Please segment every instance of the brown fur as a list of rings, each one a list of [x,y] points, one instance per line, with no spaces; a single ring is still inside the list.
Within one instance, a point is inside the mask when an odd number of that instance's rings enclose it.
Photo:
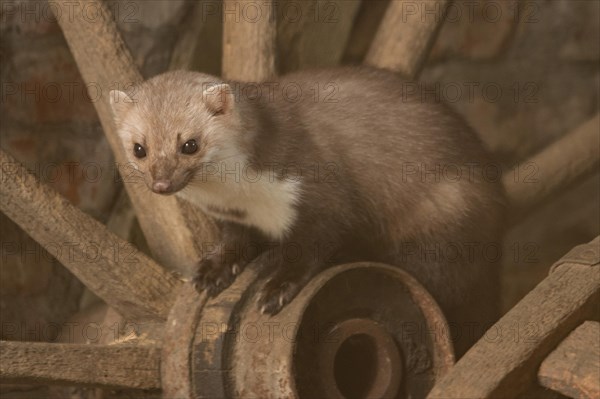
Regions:
[[[291,264],[273,247],[258,258],[273,277],[265,286],[260,302],[265,312],[276,313],[291,300],[310,278],[333,261],[369,260],[395,264],[409,271],[432,293],[450,320],[465,332],[465,323],[477,323],[480,332],[497,317],[498,293],[497,259],[486,259],[481,247],[500,241],[504,198],[499,180],[485,179],[482,168],[493,164],[476,135],[458,116],[444,105],[424,102],[405,94],[405,82],[395,74],[370,68],[342,68],[291,74],[278,80],[278,88],[268,83],[261,86],[261,100],[248,100],[248,90],[257,87],[230,82],[231,93],[221,91],[217,100],[202,95],[207,85],[223,83],[217,78],[193,72],[170,72],[144,82],[132,96],[135,104],[114,106],[128,154],[136,141],[148,148],[148,158],[138,162],[148,184],[157,179],[169,178],[178,191],[193,184],[207,191],[211,190],[210,181],[198,184],[198,175],[212,149],[212,160],[233,160],[252,165],[252,170],[266,170],[274,164],[275,178],[284,181],[286,166],[302,172],[299,198],[293,204],[296,215],[290,228],[276,240],[278,244],[299,243],[303,254]],[[230,260],[203,259],[197,279],[200,286],[215,295],[229,284],[247,261],[234,255]],[[244,223],[244,212],[223,200],[222,209],[234,209],[240,220],[223,222],[225,246],[269,238],[261,229]],[[197,138],[201,149],[191,157],[177,152],[180,147],[189,138]],[[291,101],[284,89],[300,87],[302,95],[298,101]],[[476,338],[477,334],[459,345],[459,354]],[[456,167],[463,175],[457,180],[447,179],[447,174],[455,176]],[[450,260],[446,255],[449,248],[455,250]]]

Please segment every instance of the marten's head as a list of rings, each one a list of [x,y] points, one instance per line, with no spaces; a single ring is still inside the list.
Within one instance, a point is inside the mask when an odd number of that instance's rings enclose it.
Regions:
[[[165,194],[176,193],[191,183],[200,183],[210,178],[216,167],[244,161],[244,136],[241,132],[241,117],[233,94],[229,85],[212,76],[192,72],[176,71],[157,76],[135,87],[127,93],[117,90],[110,91],[110,102],[118,131],[130,163],[142,176],[149,189],[156,193]]]

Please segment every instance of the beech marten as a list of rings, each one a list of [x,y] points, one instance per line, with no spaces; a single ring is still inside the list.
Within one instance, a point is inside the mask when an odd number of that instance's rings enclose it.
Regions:
[[[365,67],[349,67],[296,73],[258,84],[229,82],[202,73],[181,71],[164,73],[137,86],[132,92],[112,91],[110,96],[117,127],[128,155],[142,173],[147,186],[156,194],[181,196],[217,220],[221,230],[221,249],[200,259],[194,280],[198,288],[213,296],[227,288],[250,260],[238,249],[253,243],[270,243],[255,252],[268,278],[257,303],[264,313],[277,314],[315,274],[335,262],[374,261],[396,265],[410,272],[431,292],[451,322],[489,324],[497,319],[498,260],[490,246],[499,251],[504,199],[497,168],[475,134],[459,116],[442,104],[422,101],[415,87],[391,72]]]

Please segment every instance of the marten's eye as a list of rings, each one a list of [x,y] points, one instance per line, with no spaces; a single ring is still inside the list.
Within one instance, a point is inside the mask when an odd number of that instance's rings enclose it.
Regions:
[[[192,139],[193,140],[189,140],[182,145],[181,151],[183,154],[187,154],[189,155],[195,153],[198,149],[198,147],[196,141]]]
[[[134,145],[134,155],[138,158],[142,158],[146,157],[146,152],[145,150],[140,144],[136,143]]]

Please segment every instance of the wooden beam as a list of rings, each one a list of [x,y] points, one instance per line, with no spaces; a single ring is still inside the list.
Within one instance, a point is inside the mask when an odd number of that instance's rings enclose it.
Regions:
[[[0,149],[0,179],[1,183],[0,196],[0,210],[10,218],[82,281],[90,289],[125,317],[135,320],[146,319],[165,319],[171,306],[174,302],[176,293],[174,289],[180,285],[180,281],[126,241],[107,231],[106,227],[71,204],[65,198],[30,174],[22,165],[4,151]]]
[[[222,74],[225,79],[251,82],[264,81],[276,75],[276,18],[273,1],[269,0],[258,2],[251,0],[224,0],[222,5],[223,11],[223,51]]]
[[[360,7],[355,16],[350,34],[346,43],[343,55],[341,61],[342,64],[358,64],[364,62],[368,51],[371,45],[387,9],[392,0],[377,0],[375,1],[359,1]]]
[[[60,11],[61,16],[57,18],[84,80],[88,86],[106,136],[119,165],[124,166],[127,162],[123,146],[115,128],[109,102],[109,91],[116,88],[125,89],[142,81],[142,77],[118,31],[111,12],[105,2],[100,0],[85,0],[74,2],[67,0],[59,0],[54,3]],[[186,223],[188,216],[181,208],[175,196],[165,197],[152,194],[144,187],[125,177],[124,183],[149,246],[155,259],[163,265],[182,272],[190,270],[200,257],[194,238],[209,230],[200,225],[196,229]]]
[[[600,398],[600,323],[596,321],[586,321],[576,329],[543,361],[538,373],[538,380],[540,385],[558,392],[568,397],[584,399]]]
[[[598,304],[600,300],[600,237],[583,246],[579,253],[587,258],[579,264],[565,256],[567,263],[561,263],[554,267],[550,275],[545,279],[492,327],[486,333],[433,388],[428,397],[449,399],[456,398],[514,398],[537,381],[537,370],[544,359],[571,331],[585,320],[598,317]]]
[[[340,65],[347,42],[352,42],[354,48],[355,42],[365,38],[363,33],[357,34],[359,38],[351,36],[354,22],[358,16],[359,10],[362,4],[366,10],[381,4],[381,0],[364,2],[360,0],[345,0],[305,1],[293,2],[286,0],[286,2],[277,2],[279,10],[277,17],[277,69],[280,74],[311,68],[335,67]],[[372,37],[368,41],[369,45]]]
[[[169,70],[177,70],[182,69],[187,70],[192,69],[192,67],[198,46],[200,43],[200,37],[201,33],[207,24],[207,18],[205,6],[207,5],[200,1],[185,5],[191,9],[188,9],[189,14],[185,16],[182,26],[180,26],[178,38],[173,49],[169,66]]]
[[[539,205],[549,198],[588,176],[599,171],[600,161],[600,113],[596,115],[537,154],[517,166],[503,177],[503,184],[515,219]]]
[[[160,348],[148,345],[128,345],[124,344],[106,345],[45,343],[0,341],[0,383],[24,383],[33,384],[82,385],[102,387],[146,389],[160,389]]]
[[[389,5],[384,17],[367,54],[365,62],[370,65],[395,71],[410,79],[417,78],[433,44],[444,19],[445,11],[450,0],[392,0]]]

